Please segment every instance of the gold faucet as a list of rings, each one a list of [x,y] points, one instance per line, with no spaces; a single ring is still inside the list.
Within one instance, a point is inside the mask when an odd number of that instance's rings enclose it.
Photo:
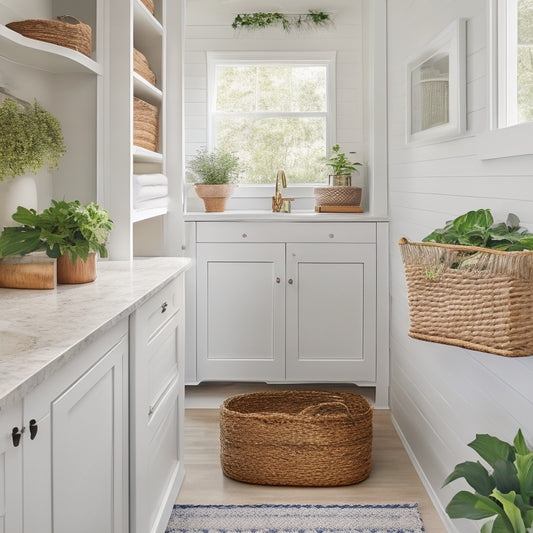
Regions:
[[[278,170],[276,178],[275,189],[275,193],[272,199],[272,212],[281,212],[283,204],[283,199],[281,189],[282,188],[286,188],[287,186],[286,176],[284,170]],[[280,179],[281,181],[281,188],[280,186]]]

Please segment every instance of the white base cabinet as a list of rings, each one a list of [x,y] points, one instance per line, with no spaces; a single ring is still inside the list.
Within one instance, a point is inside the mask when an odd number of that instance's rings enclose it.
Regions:
[[[128,352],[127,321],[124,320],[93,343],[24,397],[19,406],[15,405],[1,415],[2,435],[0,453],[4,458],[4,466],[0,468],[0,491],[7,491],[0,498],[4,503],[3,530],[7,533],[71,533],[75,524],[75,531],[90,533],[126,533],[128,528],[127,511],[127,461],[128,453],[127,430],[127,370]],[[22,431],[20,442],[12,441],[13,427]]]
[[[171,511],[184,477],[183,452],[183,418],[184,400],[183,396],[184,312],[184,279],[180,276],[142,305],[130,318],[131,343],[130,360],[130,533],[164,533]]]
[[[187,383],[192,384],[204,381],[339,382],[376,386],[376,397],[384,408],[388,402],[388,343],[380,343],[379,338],[388,337],[388,301],[387,224],[375,222],[348,223],[328,222],[289,222],[208,221],[196,222],[189,232],[195,239],[196,271],[189,274],[189,295],[196,289],[196,307],[189,302],[188,328],[190,357],[187,362]]]

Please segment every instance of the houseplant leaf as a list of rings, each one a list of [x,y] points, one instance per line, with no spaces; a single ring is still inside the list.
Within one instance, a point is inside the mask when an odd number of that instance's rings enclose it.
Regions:
[[[485,496],[489,496],[495,487],[494,480],[489,475],[488,471],[478,462],[467,461],[456,465],[454,471],[444,480],[443,487],[452,481],[463,477],[471,487],[478,493]]]
[[[524,524],[520,510],[515,504],[516,493],[514,491],[504,494],[496,489],[493,492],[492,496],[502,503],[504,511],[511,524],[513,533],[527,533]]]
[[[507,461],[514,461],[515,455],[514,449],[512,446],[496,437],[486,434],[477,434],[475,439],[467,445],[475,450],[488,464],[494,468],[496,463],[498,460]]]
[[[520,489],[520,494],[527,499],[533,497],[533,452],[526,455],[517,455],[515,461],[517,473],[517,477],[519,481]]]
[[[41,237],[40,229],[23,226],[15,226],[13,227],[5,227],[0,237],[0,259],[6,257],[14,255],[24,255],[36,251],[45,249]]]
[[[494,465],[493,478],[499,491],[503,493],[508,493],[512,491],[516,492],[520,492],[520,485],[517,473],[517,470],[513,462],[501,460],[498,459]]]
[[[459,491],[452,499],[446,507],[446,513],[452,518],[466,518],[476,520],[490,517],[496,514],[500,514],[502,510],[500,506],[488,497],[464,491]]]

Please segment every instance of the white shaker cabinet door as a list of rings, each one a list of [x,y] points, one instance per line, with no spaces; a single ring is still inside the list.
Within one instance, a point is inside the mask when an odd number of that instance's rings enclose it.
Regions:
[[[328,381],[375,381],[376,253],[374,244],[315,243],[287,244],[287,283],[286,376],[287,380],[319,381],[325,375]]]
[[[198,330],[197,371],[200,380],[275,381],[284,379],[285,275],[285,245],[280,243],[198,243],[197,250],[197,325]]]

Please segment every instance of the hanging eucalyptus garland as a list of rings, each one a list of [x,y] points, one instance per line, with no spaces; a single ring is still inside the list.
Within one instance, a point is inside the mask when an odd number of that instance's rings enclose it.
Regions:
[[[235,29],[245,28],[248,29],[262,29],[271,26],[280,25],[285,31],[289,31],[294,28],[299,29],[314,27],[322,27],[333,23],[330,14],[320,11],[309,10],[307,14],[285,14],[277,12],[269,12],[241,13],[236,16],[231,26]]]

